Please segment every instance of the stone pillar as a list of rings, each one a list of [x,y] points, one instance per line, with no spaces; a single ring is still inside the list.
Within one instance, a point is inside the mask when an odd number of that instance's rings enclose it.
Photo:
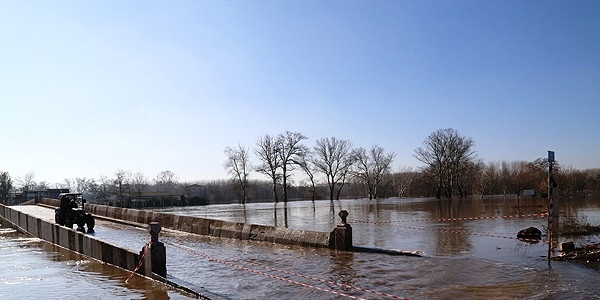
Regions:
[[[161,230],[161,225],[157,222],[151,222],[148,228],[151,235],[151,241],[145,245],[142,250],[142,254],[146,252],[144,259],[144,268],[143,268],[145,276],[151,276],[151,273],[154,273],[165,278],[167,273],[166,264],[166,249],[163,243],[158,240],[159,233]]]
[[[347,224],[347,220],[348,212],[345,210],[341,210],[338,215],[339,215],[341,219],[341,223],[337,225],[335,229],[330,233],[329,248],[339,250],[352,250],[352,230],[351,225]]]

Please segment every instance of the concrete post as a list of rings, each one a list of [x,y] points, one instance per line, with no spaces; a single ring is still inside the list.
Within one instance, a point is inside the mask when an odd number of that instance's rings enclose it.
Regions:
[[[157,222],[150,222],[148,229],[151,236],[151,241],[144,246],[142,253],[146,252],[144,259],[144,272],[146,276],[151,276],[151,273],[154,273],[165,278],[167,273],[166,266],[166,249],[163,243],[158,240],[159,234],[161,230],[161,225]]]
[[[341,219],[341,223],[337,225],[335,229],[331,232],[330,236],[329,247],[338,250],[352,250],[352,230],[351,225],[347,224],[347,220],[348,212],[345,210],[341,210],[338,215],[339,215]]]

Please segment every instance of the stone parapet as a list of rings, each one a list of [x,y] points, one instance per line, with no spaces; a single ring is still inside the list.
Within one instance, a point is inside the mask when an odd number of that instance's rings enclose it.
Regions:
[[[8,206],[0,205],[0,218],[1,218],[11,223],[21,231],[25,232],[42,239],[48,242],[101,261],[127,270],[134,271],[140,259],[140,254],[119,247],[66,227],[43,220],[13,209]],[[151,274],[142,274],[145,275],[151,276]]]
[[[330,232],[323,232],[309,231],[262,225],[242,223],[188,216],[181,216],[172,214],[127,208],[115,207],[96,204],[86,203],[85,210],[93,215],[137,223],[145,225],[154,222],[159,222],[163,228],[172,229],[195,234],[243,240],[252,240],[284,244],[326,248],[330,247]],[[53,199],[43,198],[39,203],[54,206],[58,206],[60,201]]]

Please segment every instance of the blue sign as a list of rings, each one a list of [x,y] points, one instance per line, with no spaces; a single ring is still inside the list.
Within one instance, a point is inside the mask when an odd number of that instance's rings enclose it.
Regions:
[[[555,162],[555,157],[554,153],[555,155],[554,151],[548,151],[548,162]]]

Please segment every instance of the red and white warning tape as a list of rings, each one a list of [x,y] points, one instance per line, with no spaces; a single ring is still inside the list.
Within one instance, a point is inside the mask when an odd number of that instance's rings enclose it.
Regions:
[[[314,289],[353,299],[362,300],[366,299],[355,296],[320,287],[306,283],[285,278],[239,265],[210,256],[194,248],[178,244],[168,243],[171,245],[189,252],[203,257],[209,260],[217,262],[242,270],[290,283],[297,285]],[[358,287],[351,285],[342,284],[310,276],[303,275],[296,273],[273,268],[255,263],[248,263],[250,264],[271,270],[308,279],[336,285],[346,288],[351,288],[370,293],[395,299],[401,299],[407,300],[409,299],[393,295],[378,292],[363,288]]]
[[[396,220],[376,221],[372,221],[355,219],[350,221],[352,223],[361,223],[384,224],[395,223],[418,222],[436,222],[459,221],[475,220],[498,219],[518,218],[531,217],[545,217],[548,213],[541,213],[537,214],[527,214],[515,215],[499,216],[477,217],[453,218],[428,219],[404,220]]]
[[[335,285],[339,286],[343,288],[347,288],[356,289],[365,292],[381,296],[388,297],[395,299],[402,299],[407,300],[409,299],[395,295],[384,293],[379,292],[372,290],[352,285],[335,282],[315,277],[296,273],[274,268],[256,263],[252,262],[246,262],[249,264],[268,269],[268,270],[275,271],[287,274],[321,282]]]
[[[483,232],[479,233],[464,231],[448,229],[434,228],[427,228],[408,226],[403,226],[403,227],[411,229],[429,231],[435,231],[451,233],[468,235],[477,236],[483,236],[497,238],[502,238],[522,241],[535,243],[542,242],[547,242],[547,240],[530,239],[526,238],[520,238],[509,236],[503,236],[495,234],[488,234]]]
[[[144,251],[137,266],[136,267],[129,277],[127,279],[125,282],[125,283],[129,283],[128,282],[131,278],[141,267],[144,261],[144,259],[150,247],[149,248],[147,243],[145,247],[144,246]]]

